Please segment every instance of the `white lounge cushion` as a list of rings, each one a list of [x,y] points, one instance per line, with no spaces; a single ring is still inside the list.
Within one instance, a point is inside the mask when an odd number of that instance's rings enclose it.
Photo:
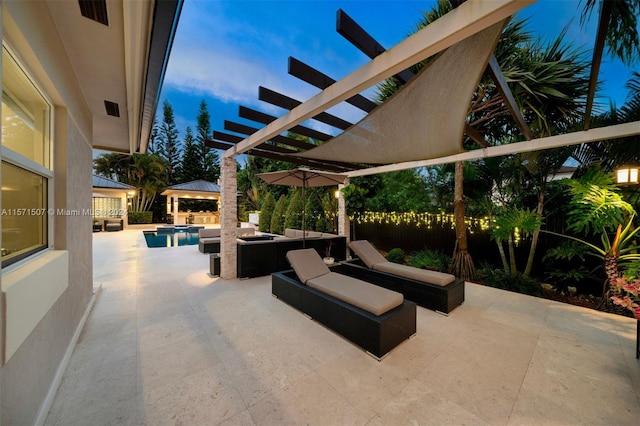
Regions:
[[[361,280],[333,272],[328,273],[308,280],[307,285],[324,293],[376,315],[381,315],[402,304],[404,299],[402,294]]]
[[[446,286],[455,280],[455,276],[450,274],[434,271],[417,268],[410,266],[398,264],[390,262],[382,262],[374,265],[372,269],[379,271],[381,271],[411,279],[440,286]]]
[[[365,264],[369,268],[373,268],[373,266],[379,263],[388,262],[367,240],[359,240],[357,241],[350,241],[349,246],[353,251]]]

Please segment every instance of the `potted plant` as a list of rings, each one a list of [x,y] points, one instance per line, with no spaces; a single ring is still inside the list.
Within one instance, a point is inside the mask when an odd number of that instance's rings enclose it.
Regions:
[[[323,260],[326,265],[332,265],[335,261],[334,257],[331,257],[331,248],[333,244],[333,241],[329,240],[325,249],[325,256]]]

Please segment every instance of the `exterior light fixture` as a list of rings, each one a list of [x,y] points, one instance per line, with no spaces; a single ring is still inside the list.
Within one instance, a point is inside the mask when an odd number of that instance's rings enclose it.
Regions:
[[[338,199],[339,199],[340,193],[339,189],[338,191],[337,189],[334,193],[335,198]]]
[[[639,174],[640,168],[637,166],[623,166],[616,170],[616,182],[619,184],[639,184]]]

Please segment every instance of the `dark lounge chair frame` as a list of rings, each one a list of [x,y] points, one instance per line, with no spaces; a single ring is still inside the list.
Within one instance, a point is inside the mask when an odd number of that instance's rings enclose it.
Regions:
[[[370,269],[363,263],[361,259],[356,258],[340,263],[346,267],[341,273],[370,282],[388,289],[402,293],[406,299],[408,299],[423,307],[430,309],[442,314],[447,315],[455,308],[463,303],[465,299],[465,284],[464,280],[458,279],[445,286],[441,286],[395,275],[380,271]]]
[[[305,285],[300,282],[293,270],[272,273],[272,294],[281,300],[363,348],[370,355],[379,361],[391,350],[416,333],[416,303],[405,299],[403,304],[381,315],[377,316]],[[331,268],[333,272],[342,273],[345,268],[342,264]]]

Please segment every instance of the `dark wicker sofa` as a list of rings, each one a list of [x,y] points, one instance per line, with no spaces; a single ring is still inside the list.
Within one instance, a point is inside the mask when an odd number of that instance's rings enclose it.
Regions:
[[[416,333],[416,304],[410,300],[404,299],[400,305],[379,315],[374,314],[302,283],[293,270],[272,273],[272,294],[279,299],[295,308],[361,347],[376,359],[380,360],[390,351],[398,345]],[[331,272],[341,273],[348,268],[339,264],[330,268]]]
[[[303,238],[276,238],[269,241],[237,241],[237,269],[239,278],[250,278],[268,275],[275,272],[291,269],[285,255],[290,251],[303,248]],[[346,259],[346,237],[329,234],[324,234],[320,237],[306,239],[305,247],[314,249],[323,257],[329,244],[331,245],[331,254],[337,262]]]

